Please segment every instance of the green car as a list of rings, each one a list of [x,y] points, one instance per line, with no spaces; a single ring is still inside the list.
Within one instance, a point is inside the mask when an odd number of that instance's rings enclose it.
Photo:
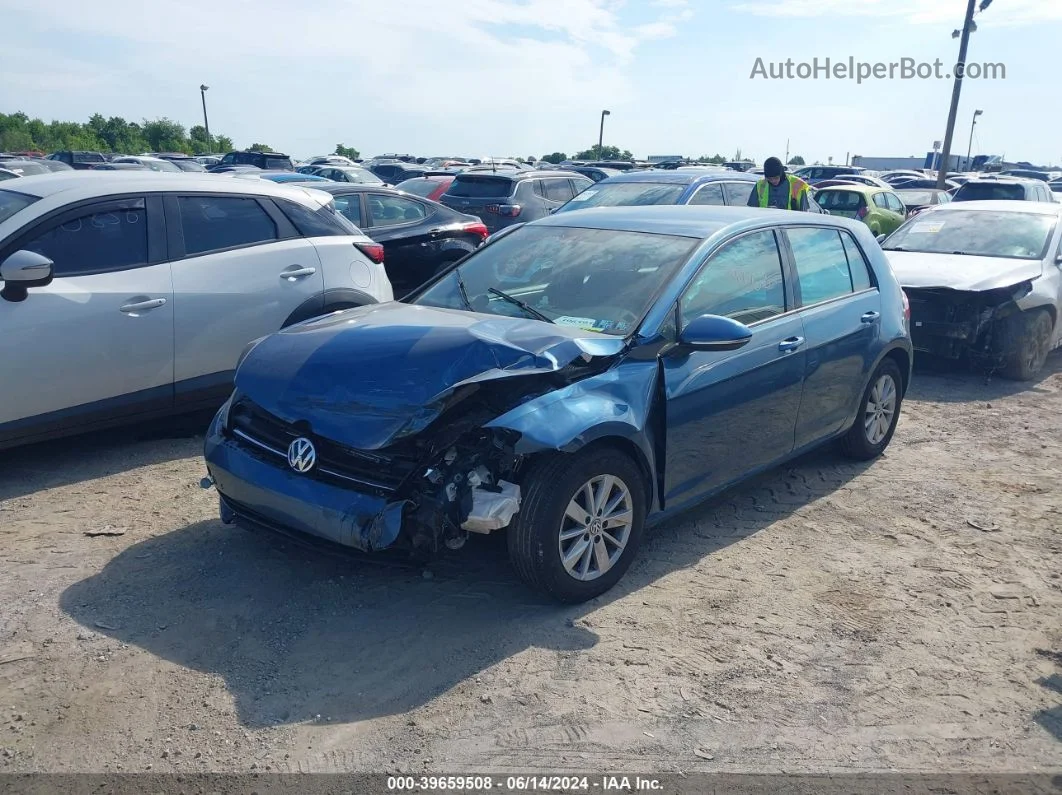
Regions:
[[[838,215],[863,220],[876,236],[890,234],[904,222],[906,217],[906,208],[899,198],[892,190],[854,184],[850,186],[833,186],[816,191],[814,197],[817,203],[832,215]]]

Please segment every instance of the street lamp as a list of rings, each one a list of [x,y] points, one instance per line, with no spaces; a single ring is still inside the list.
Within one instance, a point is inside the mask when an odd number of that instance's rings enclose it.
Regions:
[[[598,152],[598,158],[602,159],[603,143],[603,129],[605,117],[611,114],[609,110],[602,110],[601,114],[599,135]]]
[[[210,87],[201,83],[200,87],[203,111],[204,119],[204,124],[207,140],[208,149],[213,149],[210,133],[205,100],[205,93]]]
[[[967,171],[971,170],[972,140],[973,140],[974,132],[978,117],[983,114],[983,110],[978,109],[974,111],[972,120],[968,152],[966,160],[966,169]]]

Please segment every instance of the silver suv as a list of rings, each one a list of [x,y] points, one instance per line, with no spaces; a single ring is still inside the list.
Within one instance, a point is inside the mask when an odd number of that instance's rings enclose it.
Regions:
[[[1051,191],[1046,182],[1031,179],[1000,177],[981,177],[969,180],[956,190],[952,198],[952,202],[995,200],[1009,200],[1043,202],[1055,202]]]
[[[383,249],[336,212],[330,194],[263,181],[226,180],[219,177],[138,172],[68,172],[10,180],[0,191],[0,448],[141,419],[219,405],[231,392],[234,369],[247,343],[281,328],[335,310],[394,299],[383,265]]]

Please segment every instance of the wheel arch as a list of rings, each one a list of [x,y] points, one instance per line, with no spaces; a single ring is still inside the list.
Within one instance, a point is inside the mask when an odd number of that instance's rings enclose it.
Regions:
[[[283,324],[284,328],[327,313],[335,309],[363,306],[374,303],[378,303],[377,299],[367,293],[360,290],[349,288],[338,288],[325,291],[306,300],[290,313]]]

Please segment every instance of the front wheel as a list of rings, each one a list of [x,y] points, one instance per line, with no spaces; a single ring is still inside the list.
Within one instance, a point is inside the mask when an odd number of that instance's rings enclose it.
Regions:
[[[887,358],[875,370],[862,396],[856,420],[841,441],[841,448],[845,455],[857,460],[868,460],[878,457],[890,443],[898,421],[902,399],[901,391],[902,379],[899,368],[893,360]]]
[[[1034,379],[1042,370],[1051,347],[1053,327],[1051,316],[1046,310],[1040,309],[1013,315],[1006,320],[1005,337],[1010,353],[1003,370],[1004,375],[1012,380],[1027,381]]]
[[[613,448],[596,447],[573,454],[556,454],[535,463],[522,482],[523,497],[521,509],[508,531],[509,555],[518,576],[531,587],[565,603],[583,602],[606,592],[621,578],[630,565],[641,542],[646,511],[646,482],[641,470],[630,457]]]

